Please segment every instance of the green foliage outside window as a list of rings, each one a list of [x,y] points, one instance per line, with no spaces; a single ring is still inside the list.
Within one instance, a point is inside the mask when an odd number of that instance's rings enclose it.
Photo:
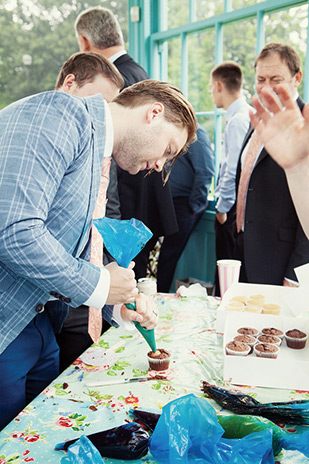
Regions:
[[[100,5],[112,9],[117,15],[123,30],[125,40],[127,40],[128,32],[128,26],[127,1],[90,0],[86,1],[70,0],[30,0],[26,2],[22,0],[1,0],[0,5],[0,109],[14,101],[30,94],[53,89],[59,71],[63,63],[74,53],[78,51],[78,47],[74,29],[74,23],[78,14],[86,8]]]

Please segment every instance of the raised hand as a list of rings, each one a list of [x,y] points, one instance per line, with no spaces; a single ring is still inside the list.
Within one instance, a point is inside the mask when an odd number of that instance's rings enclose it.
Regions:
[[[252,103],[256,110],[255,115],[251,112],[250,117],[252,125],[258,133],[267,151],[282,168],[288,169],[303,161],[309,155],[309,104],[305,105],[302,115],[296,102],[291,95],[287,84],[281,84],[276,87],[276,93],[269,88],[262,89],[263,95],[268,111],[262,106],[255,95],[252,99]]]

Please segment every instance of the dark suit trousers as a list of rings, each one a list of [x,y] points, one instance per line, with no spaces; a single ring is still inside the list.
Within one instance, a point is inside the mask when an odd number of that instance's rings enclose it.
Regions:
[[[166,236],[161,247],[158,263],[157,274],[157,286],[158,292],[169,292],[171,286],[178,261],[183,251],[194,228],[204,213],[204,210],[197,214],[193,214],[188,204],[188,197],[177,197],[173,199],[174,203],[175,211],[178,223],[179,231],[171,235]]]
[[[60,372],[67,368],[74,361],[87,349],[93,344],[93,341],[88,333],[88,306],[81,306],[77,308],[69,308],[69,312],[67,317],[59,334],[56,334],[56,338],[60,349]],[[103,319],[102,335],[110,327],[109,323]]]
[[[244,234],[242,231],[236,235],[235,255],[235,259],[239,260],[243,263],[242,264],[240,269],[239,282],[248,283],[248,279],[245,266],[244,253]]]
[[[37,315],[9,345],[0,356],[0,369],[1,373],[0,392],[0,430],[4,427],[31,401],[59,375],[59,351],[52,326],[47,311],[44,311]]]
[[[216,218],[214,228],[215,226],[216,250],[216,260],[227,259],[235,259],[235,241],[236,223],[235,225],[236,217],[236,210],[235,204],[227,214],[227,220],[224,224],[220,224]],[[215,295],[220,297],[220,289],[219,284],[218,271],[216,267],[215,280]]]

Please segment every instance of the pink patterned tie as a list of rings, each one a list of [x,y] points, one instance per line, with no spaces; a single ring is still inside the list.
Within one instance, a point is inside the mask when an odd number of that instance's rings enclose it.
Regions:
[[[108,185],[109,173],[111,162],[110,157],[106,157],[103,161],[98,197],[93,215],[93,219],[101,218],[105,215],[106,193],[107,187]],[[102,310],[100,309],[89,307],[88,332],[94,343],[98,344],[102,330]],[[103,263],[103,238],[96,228],[96,227],[92,225],[91,247],[90,262],[97,266],[102,267]]]
[[[243,225],[244,219],[245,207],[245,203],[249,181],[254,163],[261,143],[255,130],[251,137],[249,144],[247,153],[244,162],[241,173],[238,189],[236,209],[236,220],[237,232],[239,233]]]

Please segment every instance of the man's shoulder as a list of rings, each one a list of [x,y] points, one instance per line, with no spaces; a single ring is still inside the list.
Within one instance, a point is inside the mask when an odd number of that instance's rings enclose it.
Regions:
[[[28,96],[15,102],[3,109],[0,113],[0,119],[6,119],[8,116],[18,118],[23,117],[29,121],[34,121],[38,118],[59,118],[55,115],[61,115],[61,118],[73,118],[73,115],[80,113],[77,108],[82,104],[76,98],[63,92],[57,91],[48,91]]]
[[[144,80],[149,79],[149,77],[145,70],[128,54],[126,54],[119,57],[114,63],[117,68],[122,75],[125,81],[125,87],[126,87],[140,81]]]

